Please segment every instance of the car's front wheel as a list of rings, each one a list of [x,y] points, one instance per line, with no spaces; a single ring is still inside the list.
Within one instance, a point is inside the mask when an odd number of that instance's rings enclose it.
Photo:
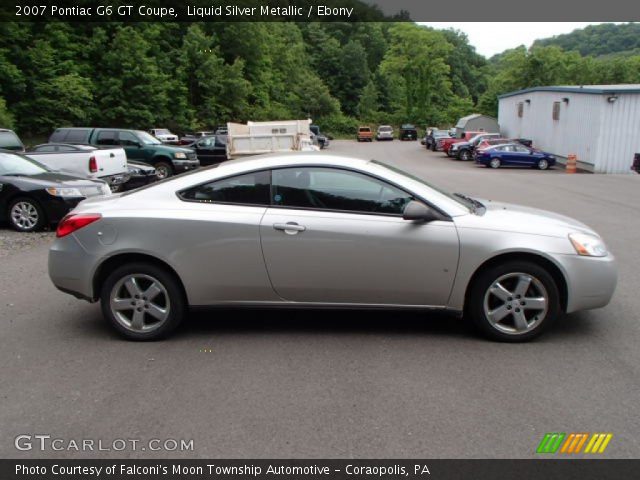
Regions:
[[[148,263],[130,263],[117,268],[108,275],[102,286],[100,298],[103,315],[120,334],[128,339],[142,341],[159,339],[168,335],[179,325],[185,316],[186,304],[183,293],[178,281],[173,274],[155,265]]]
[[[537,168],[540,170],[544,170],[548,169],[549,165],[548,161],[545,159],[540,159],[537,163]]]
[[[13,200],[10,204],[8,210],[8,219],[12,227],[16,230],[22,232],[33,232],[42,229],[45,223],[45,215],[43,210],[38,202],[30,198],[23,197]]]
[[[470,151],[465,149],[466,150],[462,150],[459,154],[459,158],[464,161],[468,161],[472,159],[472,156]]]
[[[558,288],[553,278],[547,270],[535,263],[527,261],[510,261],[486,269],[477,276],[470,288],[465,311],[471,318],[477,327],[489,338],[505,342],[521,342],[530,340],[539,335],[555,321],[561,314],[560,298]]]
[[[490,160],[489,165],[491,168],[496,169],[500,168],[501,164],[501,162],[499,158],[494,158]]]
[[[164,162],[158,162],[155,166],[157,178],[162,179],[167,178],[173,175],[173,170],[172,166],[168,163]]]

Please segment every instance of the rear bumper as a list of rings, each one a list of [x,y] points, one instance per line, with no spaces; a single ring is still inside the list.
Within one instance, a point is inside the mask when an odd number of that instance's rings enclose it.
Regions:
[[[93,272],[97,259],[93,256],[87,253],[75,238],[73,234],[61,238],[57,238],[49,250],[48,267],[50,279],[57,288],[78,298],[86,299],[92,301],[94,297],[93,286]]]
[[[104,181],[111,186],[119,186],[129,181],[130,177],[130,173],[120,173],[122,174],[117,174],[103,177],[99,177],[99,179]]]

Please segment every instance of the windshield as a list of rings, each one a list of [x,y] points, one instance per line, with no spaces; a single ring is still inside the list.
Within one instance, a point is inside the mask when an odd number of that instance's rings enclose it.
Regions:
[[[28,158],[13,154],[5,153],[0,153],[0,175],[22,175],[27,176],[41,174],[50,171],[46,167],[35,161]]]
[[[18,149],[22,150],[23,146],[16,134],[10,131],[0,132],[0,148],[11,149],[11,150]]]
[[[392,131],[392,127],[388,126],[381,126],[380,128],[379,126],[379,131],[384,131],[389,132],[387,131]]]
[[[166,129],[155,129],[156,135],[169,135],[170,133],[170,131]]]
[[[153,145],[160,144],[163,142],[161,142],[157,139],[148,133],[146,132],[140,131],[135,132],[135,133],[139,140],[144,144],[149,145]]]
[[[475,210],[473,202],[466,198],[453,194],[434,185],[414,175],[396,167],[376,160],[372,160],[372,163],[385,168],[395,173],[402,175],[420,183],[446,196],[471,211]]]

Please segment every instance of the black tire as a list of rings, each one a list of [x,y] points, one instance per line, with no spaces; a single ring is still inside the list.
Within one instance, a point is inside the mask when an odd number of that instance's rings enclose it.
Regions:
[[[546,269],[535,263],[528,261],[508,261],[488,268],[480,272],[475,278],[469,290],[465,307],[465,315],[469,317],[480,331],[488,338],[503,342],[523,342],[531,340],[541,334],[554,323],[562,313],[558,288],[552,276]],[[510,297],[501,305],[502,301],[487,291],[500,280],[501,285],[506,284],[507,292],[511,292],[514,296]],[[525,299],[531,296],[541,297],[545,298],[546,311],[542,312],[535,309],[527,310]],[[492,323],[485,311],[485,301],[489,311],[493,312],[503,306],[509,310],[503,320],[497,322],[497,326]],[[517,291],[508,285],[516,285],[522,277],[529,277],[533,279],[522,297],[518,297],[513,293]],[[518,332],[515,319],[516,312],[525,316],[527,329]],[[544,312],[543,318],[538,317]],[[545,291],[540,290],[540,284]],[[509,327],[515,331],[509,332]]]
[[[9,203],[6,214],[8,222],[14,230],[21,232],[34,232],[43,229],[47,221],[44,211],[38,201],[28,197],[19,197],[14,199]],[[14,216],[19,212],[14,212],[14,208],[18,209],[25,212],[19,216]]]
[[[546,170],[549,168],[549,164],[547,160],[545,159],[540,159],[537,163],[536,167],[540,170]]]
[[[438,151],[437,150],[437,146],[434,144],[431,145],[431,150],[434,152]]]
[[[169,162],[163,161],[155,163],[154,167],[156,170],[156,174],[159,179],[167,178],[174,175],[174,170],[172,164]]]
[[[154,264],[141,262],[134,262],[117,268],[107,276],[100,290],[101,309],[104,317],[115,329],[124,338],[137,341],[152,341],[167,337],[182,322],[186,315],[187,306],[183,291],[176,276],[168,271]],[[150,319],[150,325],[147,331],[125,325],[129,316],[128,310],[122,310],[122,318],[117,318],[111,307],[112,294],[117,300],[120,294],[130,295],[132,306],[130,311],[130,321],[133,326],[134,309],[143,313],[143,323]],[[129,276],[146,277],[137,282],[141,290],[150,286],[149,279],[160,284],[164,290],[155,297],[148,299],[142,295],[138,299],[134,298],[125,286],[117,285]],[[159,301],[160,306],[169,310],[166,319],[153,323],[154,318],[144,306],[146,302],[153,305],[153,300],[161,295],[167,299],[163,302]],[[128,303],[129,297],[120,298]],[[137,301],[137,308],[132,305]]]
[[[464,161],[468,161],[472,159],[472,156],[470,150],[466,149],[463,149],[463,150],[459,152],[458,156],[460,160]]]

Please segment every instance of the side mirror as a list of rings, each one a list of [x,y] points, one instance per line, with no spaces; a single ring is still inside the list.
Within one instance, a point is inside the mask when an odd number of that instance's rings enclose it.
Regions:
[[[441,219],[440,215],[431,208],[423,203],[418,201],[413,200],[408,203],[405,208],[403,212],[403,219],[410,221],[429,222]]]

